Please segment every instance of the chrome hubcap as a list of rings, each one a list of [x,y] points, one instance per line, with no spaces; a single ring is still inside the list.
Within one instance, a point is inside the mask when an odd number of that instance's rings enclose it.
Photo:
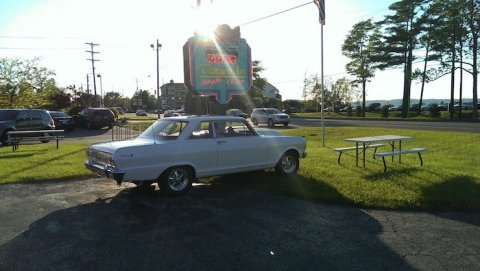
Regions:
[[[292,173],[295,171],[296,167],[296,159],[291,156],[285,156],[282,162],[282,168],[284,172],[288,173]]]
[[[184,169],[176,169],[169,174],[168,179],[168,184],[171,190],[178,192],[183,190],[187,187],[189,180],[187,171]]]

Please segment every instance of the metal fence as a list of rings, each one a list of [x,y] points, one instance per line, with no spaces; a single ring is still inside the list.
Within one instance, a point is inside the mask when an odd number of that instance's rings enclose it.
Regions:
[[[112,141],[119,141],[133,139],[137,137],[151,125],[151,123],[139,122],[122,122],[124,123],[119,123],[116,125],[111,129],[112,135]]]

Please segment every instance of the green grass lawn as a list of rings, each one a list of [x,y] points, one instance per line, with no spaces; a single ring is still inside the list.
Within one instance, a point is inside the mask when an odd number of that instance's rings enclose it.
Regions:
[[[480,134],[472,133],[405,130],[396,130],[376,128],[326,128],[326,147],[322,147],[320,128],[284,129],[285,134],[306,136],[308,157],[302,160],[298,175],[290,177],[281,177],[270,171],[239,174],[201,179],[202,182],[229,184],[239,184],[248,188],[269,193],[275,193],[322,202],[360,206],[364,207],[394,209],[457,210],[480,211]],[[47,181],[93,177],[83,166],[87,144],[62,142],[58,151],[53,144],[21,145],[17,152],[13,153],[10,147],[0,148],[0,183],[31,181]],[[354,151],[342,154],[342,165],[337,164],[338,153],[331,150],[337,147],[352,146],[344,138],[377,135],[384,134],[411,135],[416,139],[403,142],[403,148],[424,147],[428,150],[423,154],[424,166],[420,167],[417,154],[403,155],[401,164],[387,159],[387,172],[382,174],[383,166],[381,159],[374,160],[371,155],[374,150],[367,150],[367,168],[355,167]]]

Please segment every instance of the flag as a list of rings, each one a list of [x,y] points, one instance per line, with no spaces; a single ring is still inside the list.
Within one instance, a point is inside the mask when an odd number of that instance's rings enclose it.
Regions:
[[[325,0],[314,0],[314,2],[317,6],[319,10],[319,22],[323,25],[325,25]]]

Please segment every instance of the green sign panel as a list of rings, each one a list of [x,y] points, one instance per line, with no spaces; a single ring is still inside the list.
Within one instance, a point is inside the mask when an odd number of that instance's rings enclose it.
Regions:
[[[218,27],[214,37],[208,38],[196,34],[188,40],[184,47],[184,58],[185,80],[186,85],[201,95],[215,96],[217,100],[220,104],[227,104],[233,95],[242,95],[252,87],[252,74],[251,51],[245,40],[240,38],[240,32],[238,27],[232,30],[226,24]]]

